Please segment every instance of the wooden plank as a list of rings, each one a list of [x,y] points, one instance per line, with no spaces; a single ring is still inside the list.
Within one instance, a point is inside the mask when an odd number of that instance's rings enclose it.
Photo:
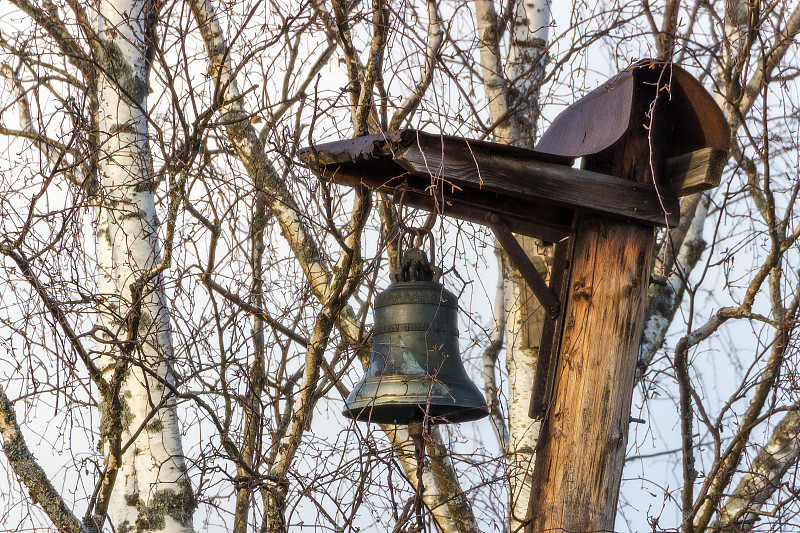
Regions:
[[[554,375],[553,368],[560,348],[561,336],[568,294],[570,266],[568,261],[572,258],[575,236],[568,238],[554,244],[553,261],[549,283],[550,288],[555,291],[562,305],[559,313],[554,317],[546,315],[542,323],[542,329],[533,385],[529,415],[532,419],[543,420],[546,416],[552,394],[553,380]]]
[[[463,138],[440,134],[432,134],[412,129],[403,129],[320,144],[303,148],[297,151],[298,158],[309,165],[326,165],[351,162],[375,158],[391,158],[394,152],[400,149],[422,141],[427,142],[434,140],[442,146],[449,146],[454,143],[463,142]],[[477,140],[468,140],[473,149],[485,152],[499,153],[523,160],[534,160],[571,166],[576,158],[568,156],[561,156],[509,145]]]
[[[364,186],[379,191],[392,193],[393,189],[409,179],[415,181],[420,180],[406,170],[390,161],[375,160],[373,161],[361,161],[357,163],[345,163],[325,166],[322,170],[322,176],[334,183],[359,187]]]
[[[427,179],[428,185],[441,186],[455,195],[459,188],[474,197],[489,192],[498,194],[501,202],[505,199],[536,201],[540,205],[557,205],[573,209],[591,210],[603,214],[658,226],[675,226],[679,219],[678,199],[672,192],[660,196],[651,183],[634,183],[614,177],[567,166],[571,160],[509,146],[411,130],[400,130],[306,148],[298,152],[300,159],[311,165],[322,165],[326,176],[336,182],[382,188],[393,187],[403,181],[391,178],[392,186],[379,180],[403,174],[398,168],[406,169],[405,179],[412,177]]]
[[[297,155],[304,163],[317,166],[326,166],[341,163],[353,163],[357,161],[382,158],[391,160],[391,151],[401,144],[410,142],[408,130],[399,130],[386,133],[369,135],[306,147],[298,150]]]
[[[665,170],[662,185],[670,189],[679,197],[716,187],[720,184],[721,178],[728,156],[726,151],[713,148],[704,148],[689,153],[668,158],[665,165]]]
[[[435,199],[429,190],[430,176],[416,176],[390,161],[374,160],[364,160],[356,163],[346,163],[324,166],[322,177],[337,183],[355,186],[364,186],[390,194],[395,192],[396,187],[403,185],[407,191],[405,203],[410,206],[430,210],[437,209],[440,214],[486,225],[488,214],[497,214],[505,219],[512,232],[556,243],[571,232],[572,210],[568,208],[538,203],[527,199],[504,197],[493,192],[450,189],[437,191]]]
[[[496,192],[501,194],[582,209],[657,226],[676,226],[679,220],[679,203],[674,193],[662,191],[661,197],[651,183],[637,183],[607,175],[545,162],[508,157],[501,152],[493,153],[471,145],[469,141],[463,139],[446,143],[429,134],[395,155],[393,160],[416,175],[429,175],[434,182],[438,180],[451,186]]]
[[[571,218],[571,211],[566,209],[556,209],[552,207],[539,206],[527,201],[516,202],[507,200],[501,201],[497,200],[489,201],[493,195],[489,193],[478,196],[470,196],[462,192],[454,195],[443,194],[438,200],[423,190],[409,190],[406,194],[405,203],[410,206],[430,210],[438,209],[440,214],[480,224],[486,225],[488,216],[497,215],[503,218],[513,233],[539,239],[548,242],[558,242],[571,234],[571,226],[567,223]]]

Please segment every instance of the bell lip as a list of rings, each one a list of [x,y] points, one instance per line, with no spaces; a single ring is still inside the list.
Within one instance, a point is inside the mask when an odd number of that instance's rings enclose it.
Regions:
[[[457,380],[448,382],[448,386],[460,382],[467,394],[457,405],[454,398],[448,394],[431,394],[432,379],[428,378],[418,383],[417,392],[399,394],[387,392],[382,392],[359,398],[360,393],[367,384],[365,379],[358,383],[347,397],[342,414],[346,417],[358,421],[391,424],[406,424],[415,419],[421,419],[427,411],[431,423],[457,423],[478,420],[490,414],[485,398],[479,389],[470,380]],[[385,377],[376,381],[385,385],[392,381],[397,381],[408,385],[407,378],[394,379]],[[405,413],[398,418],[398,413]]]
[[[380,424],[399,425],[407,425],[416,420],[422,420],[427,412],[424,408],[428,408],[428,421],[432,424],[449,424],[476,421],[487,417],[490,413],[487,405],[470,407],[431,403],[424,406],[415,402],[404,402],[400,401],[383,404],[379,406],[371,405],[375,400],[371,400],[361,407],[346,404],[342,412],[344,417],[360,422],[368,422]],[[407,408],[417,406],[417,410],[405,410],[405,416],[401,417],[396,416],[397,408]],[[409,411],[414,414],[408,416]]]

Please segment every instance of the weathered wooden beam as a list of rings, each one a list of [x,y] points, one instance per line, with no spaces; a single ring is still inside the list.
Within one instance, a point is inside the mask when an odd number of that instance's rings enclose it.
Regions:
[[[547,284],[533,265],[530,259],[515,238],[509,228],[503,220],[495,215],[490,215],[487,221],[501,245],[536,297],[552,319],[558,316],[562,305],[557,295]]]
[[[562,304],[560,311],[556,316],[546,315],[543,320],[538,355],[534,377],[529,414],[534,420],[543,420],[546,416],[552,394],[553,380],[554,375],[553,368],[559,351],[569,287],[568,281],[573,248],[575,243],[575,238],[574,234],[568,238],[554,243],[553,260],[550,276],[549,287],[557,293],[559,300]]]
[[[671,190],[678,196],[685,196],[697,192],[713,188],[719,185],[724,168],[728,158],[727,151],[707,147],[693,152],[672,157],[666,160],[662,185]]]
[[[591,217],[583,222],[577,232],[564,328],[558,358],[549,366],[553,376],[552,395],[545,409],[546,418],[537,448],[530,508],[532,515],[526,533],[553,531],[613,533],[626,448],[638,344],[640,340],[647,292],[647,277],[654,240],[652,228]],[[542,416],[541,407],[536,407],[537,418]]]
[[[489,143],[410,130],[404,130],[315,146],[302,150],[297,154],[305,163],[322,167],[324,175],[336,182],[388,190],[392,189],[405,179],[416,180],[417,184],[440,191],[445,199],[456,201],[460,195],[468,195],[473,203],[482,196],[487,197],[484,207],[491,211],[494,205],[508,200],[534,202],[531,207],[552,206],[587,211],[655,226],[676,225],[679,219],[679,206],[677,198],[670,190],[657,191],[651,183],[636,183],[595,172],[573,168],[567,165],[572,159],[559,159],[532,151]]]
[[[558,242],[571,234],[570,217],[570,210],[548,209],[543,206],[532,206],[530,202],[513,202],[508,200],[491,204],[491,209],[487,209],[485,198],[478,200],[471,200],[464,194],[459,194],[457,198],[447,198],[444,206],[428,193],[423,190],[406,189],[405,204],[430,211],[439,209],[444,216],[452,217],[483,225],[487,224],[487,211],[502,218],[513,233],[539,239],[548,242]]]
[[[563,239],[571,231],[572,209],[500,195],[487,191],[454,190],[448,189],[436,195],[430,194],[430,176],[421,177],[411,173],[394,164],[375,160],[324,166],[321,176],[336,183],[357,186],[364,186],[392,194],[399,186],[406,192],[405,203],[410,206],[430,210],[436,210],[443,215],[485,225],[487,213],[497,213],[507,222],[512,232],[553,242]]]
[[[393,157],[394,161],[416,175],[427,175],[458,187],[478,189],[581,209],[659,226],[676,225],[679,220],[679,205],[676,195],[662,190],[661,198],[653,185],[648,183],[635,183],[599,173],[541,161],[521,159],[517,156],[489,152],[479,147],[471,147],[468,140],[453,140],[445,145],[438,139],[428,136],[408,146]]]

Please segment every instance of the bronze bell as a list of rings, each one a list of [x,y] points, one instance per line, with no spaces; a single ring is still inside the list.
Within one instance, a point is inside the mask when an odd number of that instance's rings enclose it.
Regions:
[[[448,423],[477,420],[490,414],[484,396],[467,375],[460,357],[457,324],[457,298],[438,281],[440,270],[428,266],[424,254],[418,248],[406,252],[403,271],[394,275],[396,282],[376,296],[374,306],[373,348],[366,374],[356,385],[346,400],[343,414],[349,418],[379,423],[404,424],[423,419],[426,412],[430,423]]]

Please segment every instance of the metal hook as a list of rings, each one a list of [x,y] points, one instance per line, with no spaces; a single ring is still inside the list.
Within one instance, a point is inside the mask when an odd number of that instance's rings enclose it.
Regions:
[[[398,246],[397,257],[397,272],[403,272],[406,256],[405,250],[421,250],[427,238],[429,246],[429,260],[422,251],[419,255],[422,267],[437,279],[440,274],[441,270],[435,267],[435,244],[432,230],[438,215],[435,211],[429,212],[423,225],[419,227],[407,225],[404,220],[406,193],[409,189],[406,181],[395,188],[394,195],[397,205]]]
[[[396,187],[394,195],[397,200],[397,223],[399,228],[398,243],[398,262],[402,261],[402,253],[403,248],[422,248],[426,238],[429,240],[430,263],[435,265],[435,245],[432,231],[438,214],[434,211],[429,212],[424,223],[421,227],[409,226],[404,221],[405,196],[409,185],[405,182]]]

